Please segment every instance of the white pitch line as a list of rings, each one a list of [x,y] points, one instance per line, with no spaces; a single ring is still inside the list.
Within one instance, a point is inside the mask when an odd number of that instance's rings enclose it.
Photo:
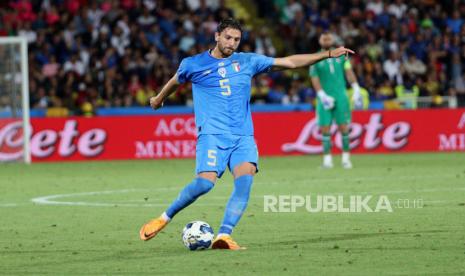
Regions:
[[[38,197],[31,199],[33,203],[41,205],[51,205],[74,206],[80,206],[103,207],[113,207],[117,206],[120,207],[160,207],[165,206],[170,203],[146,203],[142,204],[120,203],[116,202],[112,203],[108,202],[97,202],[75,201],[57,201],[57,199],[82,196],[88,196],[101,195],[133,192],[155,190],[153,189],[124,189],[122,190],[108,190],[104,191],[84,192],[80,193],[60,194],[51,195]],[[201,203],[197,203],[196,206],[217,206],[220,204]],[[180,189],[180,187],[171,187],[167,188],[154,189],[157,191],[164,190],[169,190]]]

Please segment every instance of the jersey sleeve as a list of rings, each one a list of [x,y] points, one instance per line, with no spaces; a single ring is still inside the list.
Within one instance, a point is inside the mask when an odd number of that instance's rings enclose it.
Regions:
[[[274,63],[274,58],[258,54],[251,54],[251,56],[250,60],[254,71],[254,75],[269,71],[273,65]]]
[[[310,66],[309,71],[309,76],[312,77],[318,77],[318,73],[316,68],[316,64],[314,64]]]
[[[191,75],[189,64],[188,60],[186,58],[182,60],[176,73],[177,73],[177,82],[181,84],[190,81]]]

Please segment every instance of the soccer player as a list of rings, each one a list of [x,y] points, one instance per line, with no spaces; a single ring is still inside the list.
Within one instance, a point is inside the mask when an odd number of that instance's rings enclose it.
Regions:
[[[234,188],[226,207],[223,220],[217,236],[212,245],[212,249],[229,249],[234,250],[243,249],[230,237],[233,229],[239,221],[247,206],[254,176],[258,170],[258,152],[254,139],[250,103],[251,78],[256,75],[274,69],[282,69],[304,67],[329,57],[335,57],[354,52],[349,49],[342,47],[329,51],[312,54],[294,55],[282,58],[274,58],[252,53],[234,53],[240,43],[242,31],[240,24],[235,19],[224,19],[218,26],[215,36],[216,46],[212,49],[196,55],[183,59],[175,75],[167,82],[158,95],[150,99],[150,105],[155,109],[160,108],[167,97],[177,89],[178,85],[190,81],[192,85],[196,126],[198,132],[196,152],[196,178],[181,191],[179,195],[161,215],[142,226],[139,237],[143,240],[148,240],[156,236],[170,221],[177,213],[192,203],[200,196],[210,191],[227,168],[231,171],[234,177]]]
[[[330,58],[318,62],[312,65],[309,72],[314,90],[317,91],[317,104],[316,108],[318,124],[323,136],[323,168],[333,168],[331,152],[331,137],[330,128],[334,119],[342,135],[342,145],[343,149],[342,158],[342,167],[348,169],[353,168],[350,159],[350,153],[348,132],[351,119],[351,113],[349,100],[346,91],[346,82],[344,74],[351,85],[353,92],[352,100],[355,108],[359,108],[364,104],[360,92],[360,88],[352,68],[349,60],[342,56],[331,54]],[[333,52],[334,39],[332,33],[326,32],[319,37],[319,42],[323,52]]]

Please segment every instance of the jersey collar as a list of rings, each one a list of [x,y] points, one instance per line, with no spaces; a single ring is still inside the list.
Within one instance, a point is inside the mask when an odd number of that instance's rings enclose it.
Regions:
[[[211,52],[214,49],[210,49],[206,51],[208,56],[215,60],[219,60],[217,61],[224,60],[228,60],[233,57],[236,53],[237,52],[235,52],[228,57],[226,58],[217,58],[212,55]]]

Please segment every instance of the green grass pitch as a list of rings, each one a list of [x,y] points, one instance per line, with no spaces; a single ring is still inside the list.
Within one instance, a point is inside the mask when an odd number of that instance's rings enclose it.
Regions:
[[[265,275],[289,273],[295,275],[381,274],[426,275],[465,274],[465,153],[449,153],[444,154],[353,155],[354,169],[345,171],[339,167],[329,170],[318,169],[321,157],[311,156],[261,159],[260,173],[256,176],[249,207],[233,235],[237,241],[249,249],[239,252],[209,250],[192,252],[183,247],[180,236],[183,226],[191,220],[206,220],[216,231],[221,221],[225,204],[232,189],[232,178],[227,172],[211,192],[180,213],[160,235],[148,242],[139,241],[138,234],[140,226],[149,219],[160,214],[181,188],[193,178],[194,160],[94,162],[36,164],[29,166],[18,164],[0,164],[0,274],[10,275],[27,274],[71,275],[76,274],[110,275],[215,274],[219,273],[241,275],[252,273]],[[264,213],[264,195],[309,195],[386,195],[393,204],[393,212],[329,213],[323,212],[311,213],[299,208],[295,213]],[[412,206],[416,200],[421,200],[425,206]],[[43,205],[43,201],[60,205]]]

